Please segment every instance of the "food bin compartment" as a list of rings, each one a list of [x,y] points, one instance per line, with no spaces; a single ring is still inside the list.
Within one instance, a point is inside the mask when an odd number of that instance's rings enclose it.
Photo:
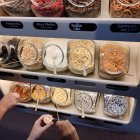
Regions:
[[[110,13],[111,17],[116,18],[140,18],[140,1],[138,0],[110,0]]]
[[[129,69],[130,57],[129,47],[127,45],[111,42],[106,44],[105,44],[101,46],[100,47],[99,54],[100,52],[99,59],[99,74],[100,76],[105,78],[106,79],[114,79],[120,77],[121,77],[128,74]]]
[[[90,113],[88,114],[96,112],[97,105],[99,96],[99,93],[95,92],[84,91],[80,90],[76,90],[75,93],[75,106],[78,110],[83,111],[86,113]]]
[[[11,37],[5,38],[6,37],[1,37],[0,40],[0,65],[5,68],[12,68],[10,69],[14,68],[18,68],[22,66],[21,65],[17,56],[18,45],[20,41],[20,39],[15,37]]]
[[[93,41],[89,40],[70,40],[68,43],[68,56],[67,54],[68,59],[68,63],[69,69],[72,73],[80,75],[87,76],[87,74],[93,73],[95,65],[95,59],[94,61],[95,55],[95,43]]]
[[[65,4],[65,9],[67,16],[72,17],[83,17],[87,18],[94,17],[98,17],[100,15],[101,7],[101,0],[83,0],[85,1],[81,0],[67,0],[63,3]]]
[[[26,38],[22,39],[19,43],[18,50],[18,57],[20,61],[24,68],[25,67],[26,69],[33,70],[39,70],[43,68],[44,68],[43,63],[42,54],[42,50],[44,46],[44,39],[40,38]]]
[[[59,88],[53,87],[51,91],[51,98],[52,102],[58,106],[64,107],[69,106],[73,103],[74,99],[74,90],[69,89],[65,88]]]
[[[13,2],[8,4],[8,3],[3,6],[3,9],[8,15],[18,17],[30,17],[34,16],[34,15],[31,9],[31,1],[29,0],[16,0]],[[4,1],[6,2],[10,2],[12,1],[6,0]]]
[[[31,0],[32,4],[31,7],[34,14],[38,17],[60,17],[64,15],[64,9],[63,0],[53,0],[47,1],[35,0]]]
[[[43,63],[47,70],[48,69],[50,71],[54,72],[55,74],[55,70],[57,72],[62,72],[68,69],[67,54],[67,41],[62,39],[55,39],[47,41],[46,40],[45,47],[43,49],[43,56],[42,54],[43,59]]]
[[[40,85],[32,84],[31,87],[31,96],[33,100],[39,103],[47,103],[51,101],[51,92],[50,87],[42,85]]]
[[[23,103],[31,101],[33,99],[31,97],[30,84],[22,83],[16,82],[18,83],[13,83],[10,87],[9,92],[12,93],[18,93],[20,96],[18,100],[18,102],[22,102],[20,103],[24,102]]]

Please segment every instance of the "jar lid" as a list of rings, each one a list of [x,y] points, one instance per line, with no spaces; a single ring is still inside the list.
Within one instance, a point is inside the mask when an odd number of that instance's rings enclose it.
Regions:
[[[138,4],[140,4],[140,0],[118,0],[116,1],[122,5],[127,6],[134,6]]]
[[[62,63],[64,60],[64,53],[62,49],[59,45],[54,44],[50,44],[46,46],[43,48],[43,54],[42,52],[43,56],[43,60],[44,64],[48,63],[46,64],[53,66],[54,64],[54,59],[55,61],[55,65],[57,66],[61,64],[62,64]]]
[[[37,2],[36,0],[31,0],[32,3],[36,6],[42,8],[48,8],[52,6],[55,2],[58,2],[56,0],[52,0],[46,1],[41,0]]]
[[[11,53],[10,55],[10,50],[9,46],[5,43],[4,42],[0,42],[0,64],[3,64],[9,60]]]
[[[93,0],[69,0],[67,1],[73,5],[73,6],[81,8],[86,7],[93,3],[95,1]]]
[[[33,44],[27,41],[26,43],[26,40],[22,40],[20,43],[19,47],[18,48],[18,57],[22,64],[27,65],[33,65],[36,61],[38,58],[38,52],[37,47]]]

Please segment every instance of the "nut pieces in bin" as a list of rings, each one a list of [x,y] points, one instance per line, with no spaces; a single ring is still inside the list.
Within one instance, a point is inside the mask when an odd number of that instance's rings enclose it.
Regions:
[[[75,93],[75,105],[77,109],[81,111],[84,110],[85,113],[94,113],[96,110],[97,102],[99,94],[100,93],[95,92],[91,92],[87,91],[76,90]]]
[[[10,92],[14,92],[19,94],[20,96],[18,100],[20,102],[27,102],[31,100],[32,99],[31,96],[30,89],[30,85],[29,84],[17,83],[13,83],[15,84],[11,85],[9,93]]]
[[[19,42],[18,53],[18,57],[20,61],[24,68],[25,67],[26,69],[33,70],[39,70],[45,67],[43,65],[42,54],[42,50],[44,46],[44,39],[40,38],[26,38],[24,39]]]
[[[51,97],[50,88],[46,86],[38,85],[31,85],[31,95],[32,99],[40,103],[48,103],[51,99]]]
[[[63,106],[64,107],[72,104],[74,99],[74,94],[72,90],[71,89],[57,88],[53,88],[51,94],[51,98],[53,103],[58,105],[59,106]]]
[[[119,117],[124,116],[127,112],[129,108],[129,101],[128,97],[123,96],[111,95],[105,94],[104,97],[104,110],[105,114],[107,114],[109,116],[115,117]]]

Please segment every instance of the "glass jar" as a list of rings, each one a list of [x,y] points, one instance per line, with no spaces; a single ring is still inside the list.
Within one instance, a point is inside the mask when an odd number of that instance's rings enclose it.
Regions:
[[[70,40],[68,43],[68,66],[70,71],[76,74],[86,76],[94,71],[94,65],[95,61],[94,63],[95,53],[95,43],[93,41],[89,40]]]
[[[101,9],[101,0],[67,0],[65,3],[65,8],[66,14],[70,17],[88,17],[86,18],[91,17],[98,17],[100,13]]]
[[[20,61],[24,68],[25,67],[26,69],[33,70],[39,70],[45,67],[43,66],[42,53],[42,49],[44,45],[44,40],[40,38],[41,39],[37,38],[26,38],[24,39],[19,42],[18,53],[18,57]]]
[[[38,17],[59,17],[63,16],[64,12],[64,9],[63,0],[31,0],[32,2],[32,3],[31,7],[34,14]]]
[[[76,90],[75,93],[75,105],[77,109],[81,111],[84,110],[85,113],[92,113],[96,112],[97,102],[98,101],[99,93],[95,92],[84,91],[80,90]]]
[[[67,42],[63,40],[56,39],[51,41],[46,42],[45,47],[43,49],[43,63],[46,68],[47,69],[55,73],[55,71],[56,69],[56,72],[60,72],[64,71],[68,69],[67,58]]]
[[[17,38],[13,38],[11,39],[10,39],[6,42],[0,42],[0,65],[1,63],[2,67],[7,68],[17,68],[21,66],[21,65],[17,56],[18,45],[20,40]]]
[[[110,0],[110,13],[111,17],[118,18],[140,18],[140,0]]]
[[[17,16],[30,17],[34,16],[34,15],[31,9],[31,1],[29,0],[15,0],[15,2],[8,4],[4,5],[3,8],[6,13],[11,16]],[[4,0],[4,2],[9,2],[14,0]]]
[[[99,75],[104,78],[107,79],[113,79],[121,77],[127,74],[129,70],[130,56],[130,54],[129,47],[123,44],[110,42],[111,43],[104,44],[100,46],[100,56],[99,60],[100,58],[99,67]]]

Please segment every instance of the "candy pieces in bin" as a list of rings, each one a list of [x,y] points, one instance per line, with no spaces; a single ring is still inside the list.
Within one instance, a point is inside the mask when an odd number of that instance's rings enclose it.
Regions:
[[[40,103],[46,103],[50,101],[51,99],[51,97],[50,88],[46,86],[40,85],[32,85],[31,88],[31,95],[32,99],[39,102]]]

